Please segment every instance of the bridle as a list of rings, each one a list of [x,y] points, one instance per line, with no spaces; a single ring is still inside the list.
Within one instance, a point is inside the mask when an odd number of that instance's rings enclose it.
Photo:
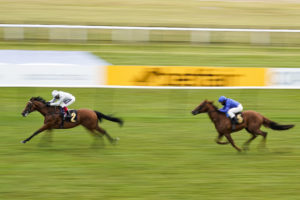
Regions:
[[[29,100],[27,104],[26,110],[23,110],[25,111],[21,114],[24,116],[26,116],[32,112],[33,112],[32,108],[34,107],[32,106],[36,106],[35,111],[36,109],[41,110],[45,108],[45,107],[49,107],[46,104],[40,105],[35,104],[35,102],[31,100]],[[44,112],[45,115],[50,114],[57,114],[56,111],[57,111],[56,106],[52,108],[55,108],[53,109],[47,109],[46,112]]]
[[[213,110],[211,111],[207,111],[208,115],[209,113],[218,112],[218,110]],[[203,107],[204,106],[208,103],[205,103],[199,107],[199,109],[200,111]]]
[[[31,111],[32,105],[33,107],[33,102],[32,101],[28,101],[29,105],[28,104],[28,109],[27,110],[29,114]]]
[[[214,111],[208,111],[208,113],[219,112],[216,110],[212,110]]]

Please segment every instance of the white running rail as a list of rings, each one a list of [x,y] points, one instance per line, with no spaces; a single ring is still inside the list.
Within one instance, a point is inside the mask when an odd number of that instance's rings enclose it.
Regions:
[[[76,25],[51,25],[29,24],[0,24],[1,29],[2,28],[54,28],[75,29],[96,29],[117,30],[151,30],[172,31],[205,31],[226,32],[267,32],[272,33],[270,32],[285,33],[300,33],[300,30],[286,29],[244,29],[222,28],[192,28],[170,27],[141,27],[113,26],[98,26]]]
[[[216,87],[186,86],[124,86],[104,85],[28,85],[10,84],[4,85],[6,84],[0,84],[0,88],[4,88],[17,87],[21,88],[25,87],[34,88],[32,87],[41,88],[100,88],[129,89],[161,89],[190,90],[195,90],[203,89],[207,90],[214,89],[220,90],[225,89],[300,89],[300,86],[242,86]]]

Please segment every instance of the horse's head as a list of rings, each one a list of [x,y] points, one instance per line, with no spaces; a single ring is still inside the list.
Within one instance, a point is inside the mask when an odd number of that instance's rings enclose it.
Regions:
[[[35,105],[32,101],[28,101],[23,111],[22,112],[22,116],[25,117],[30,113],[34,111],[35,109],[36,111],[36,106]]]
[[[198,115],[196,114],[204,113],[209,111],[209,105],[212,105],[213,103],[213,101],[204,100],[201,104],[196,107],[192,112],[193,115]]]
[[[23,117],[25,117],[30,113],[36,110],[42,106],[40,105],[44,105],[46,104],[45,100],[40,97],[32,97],[27,103],[24,109],[21,114],[22,114]]]

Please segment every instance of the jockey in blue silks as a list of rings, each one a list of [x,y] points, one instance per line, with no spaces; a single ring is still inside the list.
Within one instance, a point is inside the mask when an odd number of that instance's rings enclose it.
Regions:
[[[237,120],[235,114],[243,111],[243,106],[238,102],[232,99],[228,98],[224,97],[226,96],[221,96],[218,101],[225,107],[222,108],[218,110],[221,112],[227,113],[226,114],[226,116],[230,118],[232,123],[232,130],[236,129],[235,128],[235,124],[237,124]]]

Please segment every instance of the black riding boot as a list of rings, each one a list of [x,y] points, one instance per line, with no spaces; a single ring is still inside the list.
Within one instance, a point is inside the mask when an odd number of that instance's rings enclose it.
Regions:
[[[234,118],[231,118],[232,127],[232,131],[234,131],[236,127],[237,121],[236,117],[232,117]]]
[[[63,109],[63,108],[60,107],[60,114],[64,122],[65,118],[65,113]]]

